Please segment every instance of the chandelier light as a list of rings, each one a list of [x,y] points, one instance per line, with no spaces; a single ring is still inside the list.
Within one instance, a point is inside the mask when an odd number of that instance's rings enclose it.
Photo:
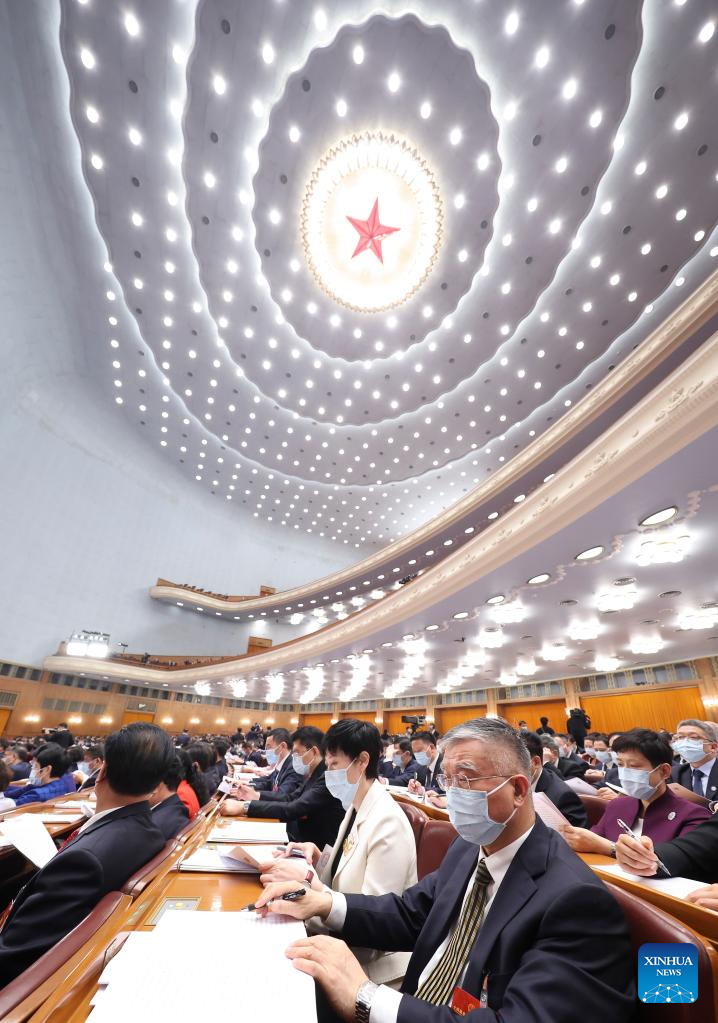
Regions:
[[[666,531],[652,536],[646,536],[641,539],[636,555],[636,562],[642,567],[661,564],[679,563],[683,560],[687,552],[690,541],[690,534],[684,533],[670,532]]]

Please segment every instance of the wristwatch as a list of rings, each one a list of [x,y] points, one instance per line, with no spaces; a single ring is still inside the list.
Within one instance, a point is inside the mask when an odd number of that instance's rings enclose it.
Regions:
[[[371,1004],[378,985],[371,981],[367,980],[360,987],[357,993],[355,1003],[355,1023],[369,1023],[370,1019]]]
[[[616,846],[615,842],[610,844],[609,856],[615,859],[616,857]]]
[[[315,876],[315,871],[311,868],[309,868],[305,877],[304,878],[304,883],[311,885],[312,882]]]
[[[251,801],[245,801],[243,805],[243,808],[246,815],[248,813]]]

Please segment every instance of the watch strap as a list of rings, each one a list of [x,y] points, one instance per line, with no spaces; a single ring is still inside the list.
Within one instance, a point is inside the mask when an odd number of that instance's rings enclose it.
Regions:
[[[371,1004],[378,985],[368,979],[358,989],[355,1001],[355,1023],[370,1023]]]

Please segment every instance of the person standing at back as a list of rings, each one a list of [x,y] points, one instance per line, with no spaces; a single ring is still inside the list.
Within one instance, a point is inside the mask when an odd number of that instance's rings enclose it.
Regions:
[[[544,716],[540,718],[540,726],[535,732],[540,735],[544,735],[554,736],[555,732],[553,728],[549,726],[549,719]]]
[[[55,730],[50,734],[49,741],[55,743],[65,749],[75,744],[75,740],[71,732],[69,731],[67,723],[64,722],[59,724]]]
[[[172,762],[174,755],[173,741],[161,728],[150,724],[132,723],[107,737],[105,761],[96,780],[96,814],[72,835],[50,861],[32,877],[14,900],[0,934],[0,987],[12,980],[78,925],[106,894],[120,889],[127,879],[163,848],[166,840],[153,822],[148,800]]]

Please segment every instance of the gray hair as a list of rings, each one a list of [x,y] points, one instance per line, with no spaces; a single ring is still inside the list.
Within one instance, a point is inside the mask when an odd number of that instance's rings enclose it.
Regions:
[[[541,743],[543,748],[547,748],[553,752],[559,752],[559,747],[557,742],[554,737],[541,734]]]
[[[686,719],[678,722],[677,728],[684,726],[691,726],[696,728],[703,732],[706,737],[707,741],[714,743],[718,743],[718,729],[714,723],[697,719]]]
[[[495,754],[495,761],[497,769],[501,775],[523,774],[529,777],[531,768],[530,756],[518,732],[504,720],[496,718],[476,718],[464,722],[452,728],[439,740],[438,747],[442,753],[458,741],[471,740],[493,745],[496,749]]]

